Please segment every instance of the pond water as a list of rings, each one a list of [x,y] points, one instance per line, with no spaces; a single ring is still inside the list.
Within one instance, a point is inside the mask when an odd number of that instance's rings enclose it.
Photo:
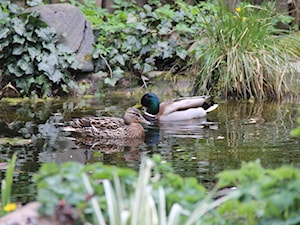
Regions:
[[[36,101],[25,101],[19,102],[2,99],[0,103],[0,162],[5,162],[16,151],[18,157],[13,189],[13,200],[21,202],[27,202],[33,200],[36,192],[35,186],[31,181],[32,176],[37,172],[42,163],[47,162],[62,163],[68,161],[75,161],[83,163],[103,162],[107,164],[130,167],[137,169],[141,158],[157,153],[165,160],[171,162],[176,172],[181,175],[195,177],[208,188],[214,184],[216,174],[226,169],[240,168],[242,162],[259,159],[264,167],[272,168],[287,164],[300,167],[300,150],[299,145],[300,139],[290,137],[290,130],[296,127],[296,117],[299,116],[298,109],[299,103],[295,101],[286,103],[256,103],[224,102],[219,104],[219,108],[208,115],[206,119],[201,119],[175,124],[164,123],[145,127],[146,136],[144,143],[132,143],[128,144],[95,142],[71,138],[68,132],[63,131],[62,126],[65,121],[70,121],[73,117],[106,115],[121,117],[126,108],[134,105],[140,100],[136,97],[128,96],[124,94],[116,95],[107,94],[106,97]],[[1,177],[4,178],[4,170],[1,170]]]

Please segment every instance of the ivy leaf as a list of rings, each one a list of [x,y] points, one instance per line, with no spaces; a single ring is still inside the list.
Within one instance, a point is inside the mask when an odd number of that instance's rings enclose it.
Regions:
[[[15,43],[24,44],[25,40],[22,36],[18,35],[14,34],[16,35],[13,35],[13,42]]]
[[[152,71],[155,67],[154,66],[147,63],[144,63],[143,73],[144,71],[144,73]]]
[[[143,31],[143,32],[147,30],[147,27],[142,23],[138,23],[136,26],[136,30],[138,30]]]
[[[29,77],[28,79],[17,80],[16,85],[19,88],[24,92],[27,93],[31,86],[31,84],[35,83],[35,81],[33,77]]]
[[[58,83],[61,79],[63,76],[63,74],[59,71],[61,70],[55,69],[54,73],[50,76],[49,75],[49,79],[55,83]]]
[[[117,82],[118,80],[119,82],[119,79],[123,77],[123,72],[125,72],[118,67],[117,69],[113,71],[112,77],[110,79],[109,77],[105,78],[104,82],[107,84],[112,85],[110,86],[115,86]]]
[[[41,53],[40,49],[32,47],[28,47],[28,50],[27,48],[30,57],[32,61],[33,60],[36,59],[38,55],[42,54]]]
[[[145,9],[147,13],[152,12],[152,7],[150,5],[146,4],[142,7]]]
[[[12,22],[14,31],[18,34],[22,36],[24,34],[25,30],[25,26],[23,22],[21,22],[23,21],[17,18],[12,18],[11,21]]]
[[[13,74],[17,77],[21,77],[23,74],[19,69],[14,63],[12,63],[7,66],[9,73]]]
[[[49,80],[50,78],[51,80],[50,76],[55,72],[55,66],[57,63],[57,59],[55,54],[51,54],[46,58],[45,56],[42,60],[38,65],[38,69],[41,71],[43,71],[47,72]]]
[[[142,39],[142,45],[144,46],[148,43],[148,39],[144,37]]]
[[[45,28],[36,29],[35,32],[38,36],[39,37],[44,40],[48,42],[51,42],[52,38],[53,40],[53,35],[55,32],[54,28],[47,27]]]
[[[112,64],[113,63],[117,62],[122,65],[125,65],[125,63],[122,55],[118,54],[116,56],[111,59]]]
[[[28,5],[32,7],[35,6],[42,5],[43,3],[43,1],[41,0],[28,0],[27,3]]]
[[[10,31],[6,26],[5,28],[1,28],[0,31],[0,39],[3,39],[7,37]]]
[[[163,26],[161,29],[160,28],[158,33],[161,35],[167,35],[169,33],[170,29],[171,28],[167,27]]]
[[[194,32],[187,24],[180,22],[182,23],[177,24],[176,26],[176,30],[183,33],[192,33]]]
[[[19,60],[17,64],[22,71],[24,71],[25,74],[32,74],[33,72],[33,67],[32,63],[27,61],[23,58],[20,60]]]
[[[176,55],[180,57],[180,58],[184,60],[185,59],[187,55],[187,51],[185,49],[181,48],[182,49],[176,49]]]
[[[18,45],[13,49],[12,54],[15,55],[22,55],[23,54],[25,50],[23,46],[22,45]]]

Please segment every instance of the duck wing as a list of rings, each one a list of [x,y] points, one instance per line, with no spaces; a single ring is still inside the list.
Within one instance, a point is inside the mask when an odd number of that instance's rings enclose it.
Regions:
[[[193,97],[179,98],[175,99],[160,103],[160,110],[161,108],[160,114],[162,115],[166,115],[170,114],[174,112],[187,110],[193,108],[198,108],[203,106],[206,101],[206,100],[210,98],[210,96],[197,96]]]
[[[74,127],[79,128],[83,128],[92,127],[101,130],[107,129],[110,130],[114,130],[119,128],[125,126],[124,120],[120,118],[112,117],[87,117],[83,118],[73,119],[74,125]]]

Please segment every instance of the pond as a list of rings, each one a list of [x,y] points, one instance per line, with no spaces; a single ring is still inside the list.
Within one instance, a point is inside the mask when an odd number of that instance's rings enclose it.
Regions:
[[[228,169],[240,168],[242,162],[259,159],[264,167],[273,168],[287,164],[300,167],[300,156],[299,139],[290,137],[290,130],[297,126],[296,119],[298,115],[299,102],[273,103],[221,102],[217,110],[210,113],[207,118],[174,124],[163,123],[149,126],[145,126],[146,137],[144,143],[134,143],[126,144],[94,142],[72,138],[69,133],[63,130],[63,125],[74,117],[107,115],[112,116],[122,117],[126,108],[139,102],[139,98],[122,93],[91,98],[46,100],[36,100],[8,101],[3,98],[0,102],[0,147],[1,155],[0,162],[5,162],[16,151],[18,158],[16,167],[17,171],[14,177],[13,200],[20,202],[28,202],[34,199],[36,191],[35,186],[31,181],[32,176],[37,172],[42,163],[47,162],[62,163],[68,161],[75,161],[86,164],[96,162],[129,167],[137,169],[141,159],[146,156],[160,154],[164,160],[171,162],[176,172],[181,175],[195,177],[208,188],[212,187],[216,181],[215,176],[218,172]],[[4,178],[4,172],[2,168],[0,177]]]

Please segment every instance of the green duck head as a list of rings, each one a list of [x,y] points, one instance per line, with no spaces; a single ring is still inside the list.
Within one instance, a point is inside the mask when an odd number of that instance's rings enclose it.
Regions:
[[[153,93],[147,93],[142,97],[141,102],[142,106],[146,107],[146,112],[152,115],[156,115],[159,111],[159,107],[160,103],[159,98]]]

